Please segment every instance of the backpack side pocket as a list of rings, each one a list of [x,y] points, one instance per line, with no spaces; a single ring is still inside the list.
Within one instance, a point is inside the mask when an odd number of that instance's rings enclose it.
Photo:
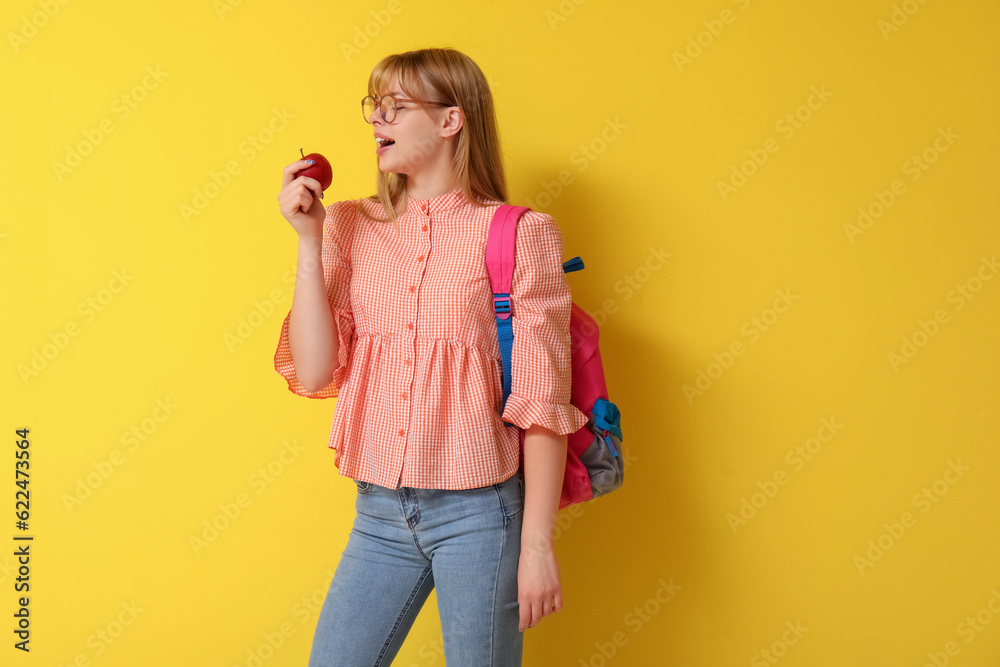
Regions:
[[[592,441],[579,457],[590,477],[594,498],[604,495],[620,487],[623,483],[624,471],[624,458],[621,454],[621,431],[618,422],[619,413],[613,403],[604,399],[598,399],[589,417],[588,427],[594,436]],[[615,422],[609,423],[609,416],[613,416]]]

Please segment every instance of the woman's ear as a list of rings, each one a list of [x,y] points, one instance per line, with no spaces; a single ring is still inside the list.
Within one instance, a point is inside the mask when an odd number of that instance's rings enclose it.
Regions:
[[[444,117],[442,120],[442,136],[447,137],[458,133],[464,125],[464,115],[459,107],[449,107],[445,109]]]

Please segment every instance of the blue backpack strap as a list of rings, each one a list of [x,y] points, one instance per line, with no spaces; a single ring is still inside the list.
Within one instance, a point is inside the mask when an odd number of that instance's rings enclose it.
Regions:
[[[503,204],[495,212],[488,234],[486,253],[487,268],[493,294],[493,301],[499,348],[501,355],[503,373],[502,377],[503,397],[500,411],[502,415],[512,387],[512,359],[513,336],[511,298],[511,288],[515,266],[516,228],[519,218],[530,208]],[[489,251],[499,247],[499,252],[495,254]],[[517,425],[504,421],[505,427]]]

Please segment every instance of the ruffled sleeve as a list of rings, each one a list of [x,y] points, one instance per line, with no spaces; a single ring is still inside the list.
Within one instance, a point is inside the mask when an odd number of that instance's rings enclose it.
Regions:
[[[513,344],[511,357],[512,385],[502,416],[504,420],[525,429],[535,423],[559,434],[571,434],[586,425],[588,418],[571,403],[571,351],[570,320],[572,308],[571,291],[562,266],[563,242],[561,231],[551,215],[528,210],[518,222],[516,234],[516,262],[511,288],[512,292]]]
[[[328,386],[315,392],[309,392],[297,379],[289,345],[288,334],[291,310],[286,315],[281,328],[278,345],[274,355],[274,369],[287,380],[289,390],[296,394],[311,398],[322,398],[337,397],[345,382],[354,345],[355,321],[350,299],[350,284],[352,269],[350,261],[350,249],[356,212],[351,200],[332,203],[326,208],[321,253],[325,286],[339,343],[338,365]]]

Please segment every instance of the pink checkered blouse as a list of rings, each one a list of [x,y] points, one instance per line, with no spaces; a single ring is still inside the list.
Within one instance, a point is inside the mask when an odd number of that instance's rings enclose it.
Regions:
[[[391,488],[470,489],[504,481],[519,469],[519,428],[503,426],[504,419],[524,429],[535,423],[563,435],[585,426],[588,417],[570,403],[571,374],[570,337],[571,292],[562,268],[563,235],[551,215],[529,210],[518,223],[511,310],[513,314],[512,387],[502,416],[502,367],[485,256],[488,229],[499,200],[477,208],[458,189],[426,200],[408,199],[398,237],[391,224],[366,220],[348,199],[327,205],[322,248],[325,285],[339,340],[339,364],[328,387],[309,393],[297,380],[288,342],[289,313],[284,320],[273,364],[295,394],[312,398],[338,397],[328,447],[336,450],[339,474]],[[381,218],[385,214],[378,200],[363,199],[366,210]]]

